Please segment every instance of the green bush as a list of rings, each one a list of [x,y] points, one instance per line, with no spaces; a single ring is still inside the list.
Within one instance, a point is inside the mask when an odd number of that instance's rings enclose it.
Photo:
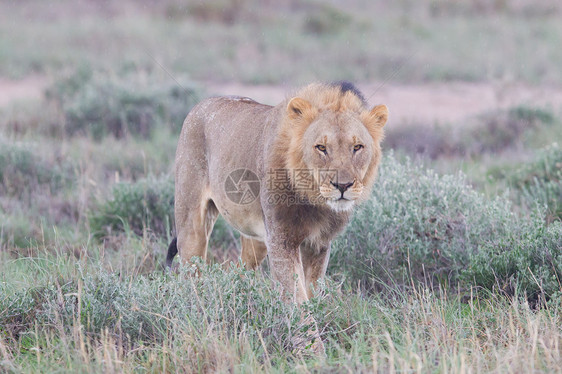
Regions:
[[[40,294],[29,289],[14,291],[8,289],[4,282],[0,282],[0,335],[6,335],[18,338],[19,333],[28,329],[32,326],[35,320],[35,314],[37,310],[37,306],[40,302],[38,296]]]
[[[562,294],[562,225],[559,221],[545,228],[540,222],[534,224],[535,228],[521,235],[510,235],[496,245],[485,243],[472,258],[462,277],[465,283],[474,285],[509,295],[525,294],[530,301],[538,301],[541,296],[543,301]]]
[[[210,0],[203,2],[195,2],[188,5],[182,4],[184,6],[178,9],[178,6],[170,6],[167,12],[167,16],[178,18],[178,14],[186,14],[194,18],[200,22],[217,22],[229,25],[242,22],[248,22],[256,18],[253,12],[258,3],[254,1],[242,0],[235,0],[231,1],[223,0]]]
[[[531,131],[535,131],[542,126],[548,126],[553,124],[555,120],[554,116],[551,112],[539,109],[520,106],[504,111],[499,111],[481,116],[477,119],[479,123],[475,126],[469,126],[468,129],[458,134],[459,149],[466,155],[476,155],[486,152],[499,152],[506,149],[521,145],[530,134]]]
[[[541,207],[546,207],[547,211],[547,221],[562,220],[562,149],[556,142],[550,146],[542,149],[532,161],[523,165],[512,175],[507,177],[512,185],[516,187],[520,194],[520,200],[532,209],[538,204]]]
[[[342,10],[325,3],[317,2],[309,2],[305,8],[309,8],[305,12],[306,16],[303,28],[305,32],[318,35],[331,34],[337,33],[349,26],[353,20],[349,14],[343,12]]]
[[[129,135],[137,137],[148,138],[157,127],[163,125],[167,126],[178,133],[184,119],[191,108],[198,102],[200,97],[192,85],[185,82],[178,82],[169,77],[161,78],[134,72],[129,72],[118,75],[95,73],[83,68],[70,77],[56,82],[47,92],[47,98],[57,103],[61,110],[65,121],[64,131],[67,135],[82,134],[90,135],[97,139],[110,135],[120,138]]]
[[[462,175],[452,175],[440,176],[408,161],[402,164],[395,160],[393,156],[387,156],[381,166],[380,176],[373,189],[372,198],[358,209],[345,233],[334,243],[333,254],[330,264],[331,273],[345,273],[352,283],[359,283],[367,290],[396,285],[408,285],[412,280],[433,285],[456,286],[461,272],[467,265],[470,259],[483,244],[495,245],[516,227],[516,216],[511,212],[509,202],[501,197],[490,201],[470,187]]]
[[[151,177],[131,183],[118,183],[112,189],[110,198],[101,202],[90,212],[89,217],[90,228],[97,239],[108,237],[116,233],[121,233],[131,231],[138,235],[144,235],[147,230],[161,237],[165,237],[174,231],[174,184],[171,178],[165,177],[157,178]],[[223,262],[235,256],[228,251],[236,250],[239,237],[239,233],[231,228],[220,215],[213,228],[209,243],[210,250],[209,254],[212,261]]]
[[[167,235],[173,227],[174,207],[174,185],[172,179],[165,177],[158,178],[150,177],[134,183],[119,183],[114,186],[110,198],[106,201],[101,202],[91,213],[89,217],[90,227],[95,236],[98,238],[130,230],[141,236],[147,229],[159,235]]]
[[[358,284],[365,290],[400,287],[421,283],[431,288],[441,286],[446,289],[482,289],[500,291],[507,295],[525,296],[532,301],[537,301],[541,294],[544,300],[560,295],[562,274],[562,225],[558,222],[548,225],[543,221],[541,211],[534,211],[530,218],[514,215],[510,202],[504,197],[489,199],[469,186],[462,175],[450,175],[440,176],[409,161],[398,163],[392,155],[384,158],[379,179],[373,188],[372,199],[358,209],[345,233],[334,244],[330,273],[345,275],[352,284]],[[527,170],[535,172],[534,180],[551,178],[551,173],[535,165]],[[544,153],[540,160],[552,160],[552,154]]]
[[[39,156],[29,150],[33,147],[28,144],[11,144],[4,140],[0,139],[0,195],[5,195],[20,198],[26,194],[40,187],[46,187],[52,192],[61,187],[70,180],[67,170],[60,165],[53,165],[45,161]]]
[[[41,242],[46,236],[44,231],[41,231],[40,223],[33,219],[20,213],[20,214],[9,212],[12,214],[6,214],[0,206],[0,245],[5,245],[10,248],[28,248]]]

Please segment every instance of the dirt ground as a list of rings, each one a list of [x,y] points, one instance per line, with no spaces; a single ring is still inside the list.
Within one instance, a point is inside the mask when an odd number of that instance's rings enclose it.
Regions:
[[[398,124],[407,123],[437,123],[441,124],[458,123],[467,118],[490,110],[513,107],[519,105],[550,109],[556,112],[562,111],[562,88],[552,87],[536,87],[519,84],[448,82],[410,85],[387,83],[360,84],[359,87],[363,92],[371,105],[383,103],[389,107],[391,114],[390,122]],[[292,87],[268,85],[251,85],[236,83],[207,83],[201,84],[210,95],[237,95],[250,97],[260,102],[274,105],[292,93]],[[31,76],[20,80],[11,80],[0,78],[0,108],[8,107],[16,102],[31,99],[39,99],[48,83],[48,79],[41,76]]]
[[[7,107],[16,102],[31,99],[37,99],[41,98],[43,91],[46,87],[48,82],[46,78],[41,76],[30,76],[20,80],[11,80],[0,77],[0,108]]]
[[[457,123],[469,117],[488,111],[500,108],[508,108],[520,105],[524,105],[536,108],[548,108],[556,112],[562,110],[562,89],[551,87],[533,87],[520,84],[507,84],[450,82],[415,85],[404,85],[377,83],[358,85],[371,105],[380,104],[386,104],[391,112],[390,121],[398,124],[405,123],[437,123],[442,124]],[[208,93],[226,95],[243,95],[267,104],[276,104],[291,93],[291,89],[278,86],[251,86],[242,84],[233,83],[229,84],[207,84]]]

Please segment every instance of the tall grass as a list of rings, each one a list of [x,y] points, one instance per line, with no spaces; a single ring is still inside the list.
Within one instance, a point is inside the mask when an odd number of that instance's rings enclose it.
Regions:
[[[0,284],[0,368],[10,371],[25,372],[60,370],[89,372],[142,370],[198,372],[202,371],[269,372],[335,371],[350,370],[355,372],[384,371],[506,372],[511,371],[549,372],[557,369],[562,362],[559,350],[562,335],[558,327],[562,310],[557,302],[535,312],[521,299],[508,300],[491,294],[462,301],[458,296],[417,288],[408,293],[388,292],[364,298],[330,281],[306,308],[316,317],[326,343],[327,355],[326,360],[292,353],[290,338],[307,330],[300,322],[300,311],[282,301],[268,277],[234,267],[227,271],[216,266],[204,267],[200,277],[192,277],[188,268],[173,276],[154,273],[144,276],[119,275],[79,261],[71,275],[54,272],[52,277],[17,290],[13,288],[13,280],[3,278]]]

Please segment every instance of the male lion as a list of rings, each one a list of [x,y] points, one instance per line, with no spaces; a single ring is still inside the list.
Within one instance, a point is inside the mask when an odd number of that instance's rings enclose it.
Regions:
[[[242,234],[242,261],[248,269],[255,269],[268,254],[271,272],[291,300],[301,304],[312,296],[311,286],[326,272],[331,242],[349,221],[352,209],[357,203],[368,198],[381,157],[380,144],[388,114],[387,106],[379,105],[369,110],[362,94],[350,82],[341,82],[330,84],[311,84],[298,91],[295,96],[273,107],[242,97],[217,97],[206,99],[193,108],[184,122],[176,153],[175,214],[177,237],[170,245],[167,260],[169,266],[178,251],[184,263],[196,255],[205,259],[209,236],[219,213]]]

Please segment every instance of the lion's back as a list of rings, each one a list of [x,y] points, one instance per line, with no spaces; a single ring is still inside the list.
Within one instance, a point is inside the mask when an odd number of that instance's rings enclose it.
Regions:
[[[184,122],[176,155],[176,168],[178,172],[178,165],[192,165],[197,168],[204,169],[210,179],[215,179],[217,183],[224,179],[226,174],[234,169],[246,168],[256,172],[258,167],[257,162],[263,157],[264,129],[267,125],[268,114],[272,107],[261,104],[247,97],[231,96],[210,97],[196,105],[191,111]]]

